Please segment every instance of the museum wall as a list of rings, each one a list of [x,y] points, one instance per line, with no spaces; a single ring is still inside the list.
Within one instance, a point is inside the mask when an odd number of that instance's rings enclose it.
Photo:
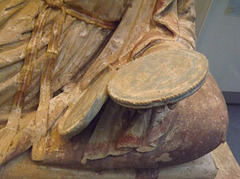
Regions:
[[[197,44],[197,51],[198,51],[206,55],[209,60],[210,64],[210,70],[213,75],[218,83],[226,98],[227,102],[232,103],[240,103],[240,66],[240,10],[239,12],[240,1],[236,1],[232,0],[228,1],[224,0],[213,0],[213,2],[198,37]]]
[[[197,17],[195,22],[196,28],[195,26],[196,30],[196,36],[198,37],[199,34],[201,30],[208,13],[212,3],[212,0],[196,0],[195,3],[195,8]]]

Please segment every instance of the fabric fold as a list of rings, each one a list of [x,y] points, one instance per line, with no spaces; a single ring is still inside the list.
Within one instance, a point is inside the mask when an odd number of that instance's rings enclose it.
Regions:
[[[153,17],[154,21],[164,26],[176,37],[179,35],[178,15],[177,10],[177,1],[175,0],[168,0],[162,1],[164,0],[158,0],[155,6]]]

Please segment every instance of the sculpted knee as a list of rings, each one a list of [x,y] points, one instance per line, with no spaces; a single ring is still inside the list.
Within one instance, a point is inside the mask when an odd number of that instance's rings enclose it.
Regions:
[[[202,156],[216,148],[219,144],[225,141],[226,136],[226,132],[228,124],[228,117],[226,105],[224,99],[218,86],[211,74],[209,74],[207,79],[203,86],[194,94],[178,103],[175,108],[166,118],[172,119],[172,126],[164,138],[160,139],[159,146],[159,150],[162,153],[167,153],[170,159],[166,162],[175,163],[180,163],[190,161],[194,159],[198,158]],[[162,163],[161,159],[159,162]]]

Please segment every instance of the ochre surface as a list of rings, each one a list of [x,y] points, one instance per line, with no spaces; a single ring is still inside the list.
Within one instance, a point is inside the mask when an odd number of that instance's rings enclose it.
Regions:
[[[240,178],[240,167],[233,155],[227,143],[223,143],[225,144],[221,144],[218,148],[211,152],[211,153],[214,158],[214,160],[218,169],[218,173],[217,174],[216,179],[223,179],[227,178],[236,179]]]
[[[164,52],[157,52],[146,55],[126,65],[118,71],[115,77],[108,83],[108,92],[111,98],[116,102],[124,106],[132,108],[147,108],[164,105],[170,103],[174,103],[190,95],[200,88],[206,78],[208,71],[208,61],[204,56],[191,50],[178,50],[174,51],[168,50]]]
[[[216,148],[220,143],[225,141],[228,119],[226,106],[222,94],[212,76],[207,73],[207,62],[200,66],[196,65],[191,74],[200,75],[199,82],[195,84],[197,80],[184,83],[184,89],[171,89],[175,92],[171,96],[178,95],[178,99],[183,99],[174,104],[166,104],[152,107],[137,109],[128,108],[118,104],[109,98],[107,90],[108,81],[119,71],[127,69],[128,63],[150,57],[155,53],[166,54],[170,51],[192,51],[196,58],[202,55],[194,51],[195,45],[195,31],[194,27],[195,15],[193,0],[124,0],[117,1],[107,0],[67,0],[61,1],[45,0],[6,0],[0,2],[0,164],[3,171],[6,163],[30,149],[31,153],[30,158],[35,162],[34,166],[38,169],[38,164],[55,165],[65,167],[100,169],[128,168],[151,168],[188,162],[200,157]],[[156,77],[161,66],[165,67],[165,61],[161,61],[155,64],[151,61],[152,70],[146,84]],[[179,65],[190,71],[194,64],[190,65],[178,54],[179,59],[168,65]],[[119,79],[119,89],[123,89],[123,80]],[[156,80],[156,89],[158,89],[161,81]],[[14,170],[5,170],[5,176]],[[134,78],[129,68],[129,78]],[[141,95],[146,99],[147,91]],[[203,83],[206,73],[208,79]],[[191,92],[192,86],[197,87]],[[194,62],[194,58],[187,62]],[[135,89],[131,89],[132,95]]]

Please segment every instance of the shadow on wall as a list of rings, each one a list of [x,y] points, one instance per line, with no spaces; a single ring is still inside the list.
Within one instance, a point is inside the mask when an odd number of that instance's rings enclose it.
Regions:
[[[239,165],[240,165],[240,105],[228,104],[229,121],[229,125],[227,133],[227,142],[231,150]]]

